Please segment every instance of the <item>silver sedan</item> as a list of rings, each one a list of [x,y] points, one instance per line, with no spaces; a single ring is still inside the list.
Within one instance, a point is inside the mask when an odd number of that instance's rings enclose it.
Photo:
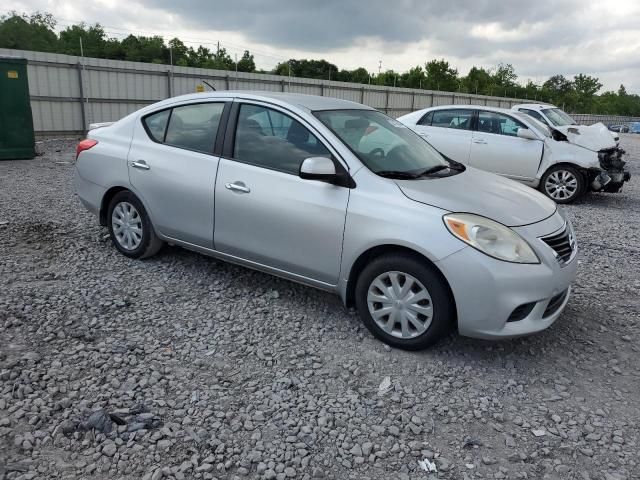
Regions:
[[[559,317],[569,299],[570,285],[576,275],[576,244],[571,224],[550,199],[513,181],[464,166],[439,154],[426,141],[392,118],[364,105],[332,98],[290,94],[234,92],[211,92],[172,98],[144,108],[112,124],[95,129],[78,145],[75,184],[80,201],[108,228],[115,248],[128,257],[145,258],[157,253],[166,242],[339,294],[346,306],[355,306],[368,329],[383,342],[405,349],[418,349],[431,345],[453,328],[463,335],[484,338],[506,338],[544,330]]]

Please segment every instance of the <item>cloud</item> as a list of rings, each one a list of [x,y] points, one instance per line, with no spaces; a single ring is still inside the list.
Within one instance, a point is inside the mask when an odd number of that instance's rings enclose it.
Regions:
[[[474,27],[493,24],[501,31],[516,31],[524,25],[556,19],[566,19],[568,14],[574,13],[580,4],[577,0],[566,1],[560,6],[553,0],[495,2],[491,0],[462,0],[452,4],[438,0],[398,0],[392,3],[385,0],[325,0],[319,2],[292,0],[280,0],[276,2],[266,2],[259,0],[224,0],[213,2],[206,0],[194,0],[187,2],[176,2],[172,0],[141,0],[145,5],[173,12],[195,27],[226,31],[242,31],[250,40],[280,47],[289,47],[293,45],[314,52],[323,52],[342,49],[363,40],[377,39],[392,43],[410,43],[425,40],[451,39],[455,40],[476,41],[485,39],[472,35]]]
[[[596,0],[515,0],[498,2],[494,0],[459,0],[455,2],[436,0],[327,0],[320,1],[288,0],[269,2],[262,0],[192,0],[181,2],[173,0],[96,0],[87,4],[76,0],[9,0],[9,8],[50,11],[58,18],[102,23],[108,30],[127,29],[145,34],[157,33],[169,38],[176,36],[193,40],[210,39],[209,47],[218,40],[231,52],[241,54],[244,48],[252,50],[260,67],[269,68],[287,58],[324,58],[344,68],[363,66],[371,71],[377,71],[379,59],[383,61],[383,69],[405,70],[434,58],[445,58],[464,75],[471,66],[493,67],[500,63],[512,63],[523,82],[530,78],[539,82],[556,73],[572,76],[580,72],[599,76],[607,88],[616,88],[623,82],[631,91],[640,89],[640,37],[637,32],[640,24],[640,3],[635,0],[618,0],[613,4]]]

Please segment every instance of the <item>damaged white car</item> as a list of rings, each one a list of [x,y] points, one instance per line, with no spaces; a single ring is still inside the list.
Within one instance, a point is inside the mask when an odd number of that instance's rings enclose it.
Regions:
[[[551,128],[560,132],[566,135],[570,135],[577,130],[580,135],[590,137],[591,141],[598,139],[599,146],[602,148],[610,148],[611,143],[608,137],[603,135],[605,129],[614,140],[617,146],[619,142],[619,136],[618,132],[609,130],[603,123],[597,123],[590,126],[580,125],[568,114],[561,109],[553,105],[547,104],[521,104],[512,106],[512,110],[519,111],[527,114]],[[574,143],[580,144],[580,140]],[[604,131],[601,127],[604,127]]]
[[[580,138],[581,145],[574,140],[581,134],[568,131],[564,134],[558,130],[549,128],[529,115],[521,112],[501,108],[470,105],[452,105],[427,108],[402,116],[398,120],[419,134],[444,155],[463,164],[502,175],[536,188],[558,203],[570,203],[588,191],[618,192],[630,177],[622,157],[624,152],[617,146],[608,131],[609,148],[599,148],[604,139],[593,136]]]

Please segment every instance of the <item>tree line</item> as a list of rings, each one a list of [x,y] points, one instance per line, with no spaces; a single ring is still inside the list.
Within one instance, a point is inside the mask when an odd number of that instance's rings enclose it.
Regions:
[[[618,90],[599,93],[602,87],[598,78],[582,73],[570,78],[560,75],[553,75],[539,86],[530,80],[522,84],[511,64],[500,64],[494,68],[472,67],[466,75],[462,75],[446,59],[434,59],[403,72],[390,71],[370,72],[362,67],[351,70],[341,69],[326,60],[292,59],[278,63],[272,71],[258,70],[251,52],[246,49],[239,59],[232,57],[224,47],[209,48],[201,45],[196,48],[187,45],[177,37],[166,42],[162,36],[129,35],[122,39],[109,37],[100,24],[90,25],[83,23],[70,26],[55,33],[56,19],[49,13],[26,15],[11,12],[0,17],[0,48],[6,48],[47,52],[111,59],[246,72],[268,73],[285,76],[332,80],[346,82],[519,98],[525,100],[552,103],[570,112],[635,116],[640,115],[640,95],[628,94],[623,84]]]

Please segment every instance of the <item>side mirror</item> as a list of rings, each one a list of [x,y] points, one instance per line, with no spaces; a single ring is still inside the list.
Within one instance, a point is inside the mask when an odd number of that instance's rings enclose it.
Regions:
[[[535,134],[531,129],[523,128],[518,128],[517,133],[517,137],[532,140],[538,140],[538,138]]]
[[[305,159],[300,166],[299,176],[303,179],[323,181],[325,182],[334,183],[337,177],[337,174],[335,166],[333,162],[330,158],[322,157],[311,157]]]

